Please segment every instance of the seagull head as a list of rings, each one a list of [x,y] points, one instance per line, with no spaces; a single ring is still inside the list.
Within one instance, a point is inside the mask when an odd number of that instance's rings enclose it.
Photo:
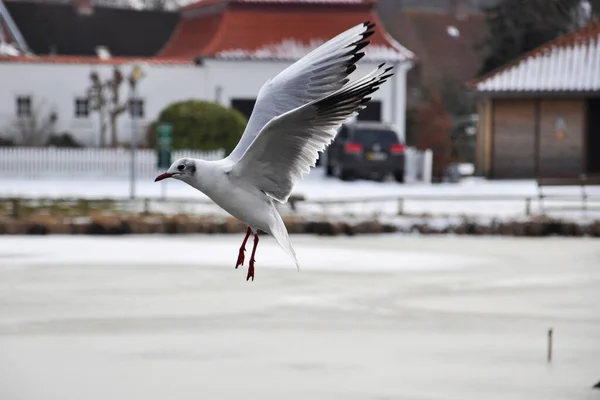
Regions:
[[[160,181],[167,178],[172,178],[181,180],[185,181],[193,177],[196,172],[196,162],[192,159],[186,158],[182,158],[177,160],[171,165],[167,171],[159,175],[155,178],[155,182]]]

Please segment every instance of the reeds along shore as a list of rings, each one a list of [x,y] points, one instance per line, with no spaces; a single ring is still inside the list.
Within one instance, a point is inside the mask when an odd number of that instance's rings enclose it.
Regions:
[[[446,222],[439,218],[412,218],[401,221],[356,220],[356,222],[344,222],[322,218],[312,219],[308,217],[286,216],[284,220],[290,234],[347,235],[389,233],[416,233],[428,235],[435,234],[530,236],[577,236],[600,237],[600,220],[583,223],[544,217],[533,217],[527,220],[479,222],[465,217],[458,220],[455,218]],[[218,216],[164,215],[111,215],[104,212],[96,215],[68,217],[47,215],[34,215],[17,218],[11,217],[0,217],[0,234],[9,235],[85,234],[92,235],[157,234],[224,234],[245,233],[246,226],[234,218]]]

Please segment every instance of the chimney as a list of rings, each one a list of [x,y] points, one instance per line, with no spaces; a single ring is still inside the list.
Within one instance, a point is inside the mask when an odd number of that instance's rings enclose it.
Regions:
[[[93,14],[94,9],[93,4],[93,0],[72,0],[72,3],[80,15],[89,15]]]

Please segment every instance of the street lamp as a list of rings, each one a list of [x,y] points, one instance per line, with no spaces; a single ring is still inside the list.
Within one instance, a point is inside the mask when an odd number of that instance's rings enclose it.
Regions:
[[[132,128],[130,152],[131,156],[130,175],[130,198],[135,199],[135,159],[137,148],[137,129],[136,118],[141,112],[141,105],[137,100],[137,84],[145,75],[140,66],[136,64],[133,68],[129,77],[129,81],[131,90],[131,97],[129,105],[132,122]]]

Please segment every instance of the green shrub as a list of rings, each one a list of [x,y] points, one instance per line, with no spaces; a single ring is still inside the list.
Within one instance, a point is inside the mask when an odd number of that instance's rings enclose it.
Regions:
[[[236,110],[227,108],[215,103],[204,101],[189,100],[174,103],[166,107],[159,115],[158,120],[148,126],[146,142],[149,147],[156,147],[156,123],[170,123],[173,127],[173,149],[181,149],[215,150],[223,148],[227,154],[232,151],[238,142],[245,128],[247,121],[243,115]]]

